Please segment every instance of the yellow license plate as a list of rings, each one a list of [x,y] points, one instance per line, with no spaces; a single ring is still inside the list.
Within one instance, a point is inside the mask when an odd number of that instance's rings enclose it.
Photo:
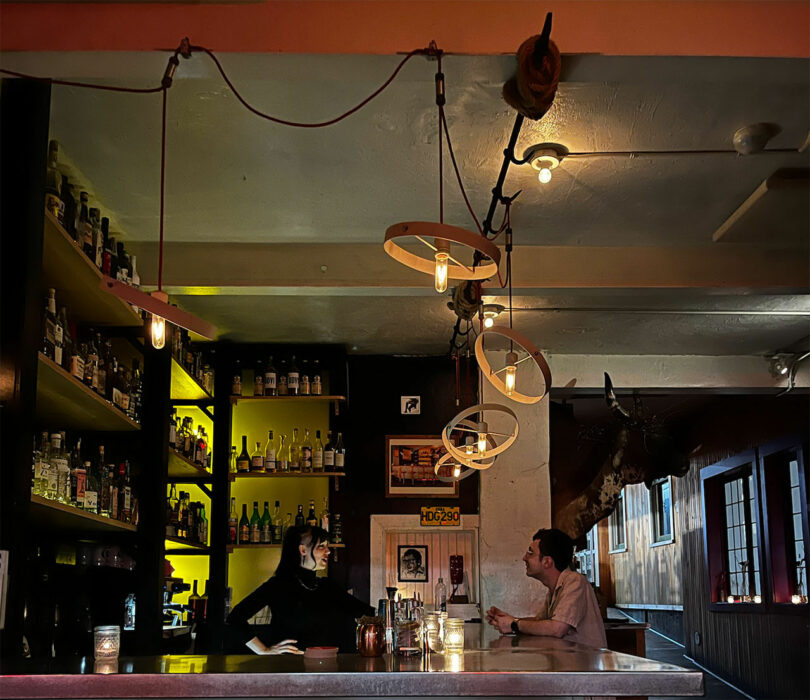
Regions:
[[[430,507],[421,507],[420,514],[420,526],[444,526],[449,527],[456,526],[460,526],[460,507],[456,506],[451,507],[439,506],[434,506]]]

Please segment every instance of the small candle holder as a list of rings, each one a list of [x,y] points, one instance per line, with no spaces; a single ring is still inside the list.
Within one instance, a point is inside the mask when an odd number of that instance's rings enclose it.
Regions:
[[[95,660],[94,665],[93,672],[97,674],[118,674],[118,658],[109,658],[111,659]]]
[[[94,659],[98,661],[115,659],[119,656],[120,648],[120,626],[100,626],[94,628]]]
[[[464,621],[459,618],[447,618],[444,627],[444,650],[446,654],[462,653],[464,649]]]

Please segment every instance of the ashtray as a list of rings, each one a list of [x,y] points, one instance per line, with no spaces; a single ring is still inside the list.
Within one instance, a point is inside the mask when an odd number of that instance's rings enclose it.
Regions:
[[[338,651],[338,647],[326,646],[319,646],[317,647],[307,647],[304,654],[304,659],[332,659],[336,658]]]

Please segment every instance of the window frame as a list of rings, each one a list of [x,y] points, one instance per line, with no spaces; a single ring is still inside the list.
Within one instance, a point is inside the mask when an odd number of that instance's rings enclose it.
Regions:
[[[627,528],[626,505],[626,498],[625,489],[623,488],[620,493],[619,498],[620,504],[617,504],[616,508],[608,517],[608,526],[609,548],[608,554],[610,555],[623,553],[627,551]],[[614,546],[614,515],[621,504],[622,512],[622,522],[623,542],[619,547]]]
[[[653,481],[651,487],[648,491],[648,495],[650,540],[650,547],[658,547],[675,543],[674,517],[674,507],[675,501],[673,488],[674,484],[673,480],[671,476],[667,476]],[[667,539],[656,540],[656,533],[657,513],[654,512],[653,487],[668,482],[670,495],[669,522],[670,535]]]

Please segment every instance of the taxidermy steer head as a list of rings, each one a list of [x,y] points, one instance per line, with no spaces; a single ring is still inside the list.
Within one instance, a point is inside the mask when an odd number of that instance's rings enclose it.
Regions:
[[[581,431],[577,437],[578,447],[576,464],[558,464],[552,476],[552,516],[553,526],[562,530],[575,540],[585,535],[595,524],[613,511],[624,486],[643,482],[649,488],[654,480],[671,475],[679,477],[685,475],[689,467],[688,455],[677,449],[673,439],[653,416],[646,415],[639,397],[635,395],[633,408],[628,410],[617,401],[609,375],[605,372],[605,397],[610,413],[618,420],[616,425]],[[590,443],[590,449],[584,449]]]

